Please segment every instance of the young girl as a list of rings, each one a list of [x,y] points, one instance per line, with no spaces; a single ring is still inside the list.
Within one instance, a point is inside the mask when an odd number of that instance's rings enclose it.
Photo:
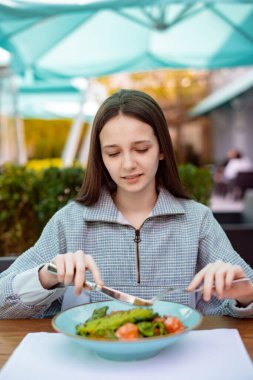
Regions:
[[[80,293],[85,294],[87,303],[105,299],[99,292],[82,292],[85,278],[143,298],[150,298],[169,286],[188,287],[189,293],[169,295],[164,299],[184,303],[198,308],[203,314],[225,314],[237,317],[253,317],[253,284],[249,282],[231,284],[232,280],[245,277],[253,278],[253,271],[233,249],[224,232],[214,218],[210,209],[190,199],[181,186],[166,121],[158,104],[148,94],[131,90],[122,90],[110,97],[102,104],[94,120],[88,164],[85,178],[78,198],[57,212],[48,223],[37,243],[17,259],[9,269],[2,273],[0,281],[0,318],[41,318],[51,316],[60,310],[68,285],[74,281],[76,295],[71,296],[80,300]],[[48,273],[47,266],[52,261],[57,265],[58,277]],[[203,284],[203,296],[196,298],[190,291]],[[58,287],[59,283],[64,283],[66,288]]]

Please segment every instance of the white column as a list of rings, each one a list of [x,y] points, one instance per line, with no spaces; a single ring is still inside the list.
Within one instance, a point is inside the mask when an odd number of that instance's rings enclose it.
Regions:
[[[90,145],[91,135],[93,120],[100,106],[107,97],[107,93],[105,87],[98,83],[94,82],[92,84],[92,91],[89,91],[87,98],[87,101],[85,105],[85,113],[88,117],[89,121],[89,126],[85,136],[84,137],[78,158],[80,164],[85,167],[87,164],[89,152]]]
[[[8,125],[8,119],[6,115],[1,114],[0,117],[0,165],[1,165],[7,162],[12,162],[16,159],[13,156],[13,140],[11,145],[10,133],[10,129],[11,125]]]
[[[0,88],[0,164],[4,164],[6,162],[17,162],[17,146],[16,131],[15,106],[14,108],[16,94],[14,86],[13,88],[13,80],[12,75],[7,69],[1,77],[0,80],[1,87]]]
[[[17,164],[21,165],[25,165],[27,162],[27,153],[25,141],[24,128],[24,123],[20,116],[19,112],[18,103],[18,97],[19,95],[17,78],[13,76],[11,79],[11,90],[13,102],[13,108],[15,120],[15,124],[16,144],[16,160]]]
[[[90,122],[85,136],[83,141],[78,159],[79,163],[83,166],[85,167],[87,164],[89,151],[91,135],[92,127],[92,123]]]
[[[63,150],[62,157],[64,167],[67,167],[72,166],[76,155],[81,136],[81,135],[83,128],[83,123],[85,115],[84,112],[84,105],[86,101],[87,97],[87,94],[90,90],[90,82],[86,81],[83,86],[82,91],[82,95],[80,103],[80,107],[79,112],[71,127],[66,143]]]
[[[24,124],[23,119],[22,119],[17,115],[16,114],[15,124],[16,122],[16,126],[17,146],[17,163],[21,165],[25,165],[27,162],[27,154],[25,141],[24,128]]]
[[[62,158],[64,167],[67,167],[72,166],[75,158],[82,131],[83,127],[84,114],[83,113],[82,106],[80,110],[80,111],[73,123],[71,127],[69,135],[63,151]]]

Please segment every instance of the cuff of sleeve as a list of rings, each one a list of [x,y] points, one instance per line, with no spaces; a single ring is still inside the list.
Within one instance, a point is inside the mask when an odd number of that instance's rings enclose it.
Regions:
[[[41,265],[23,272],[16,275],[13,281],[13,288],[14,292],[18,295],[23,303],[27,305],[48,305],[52,303],[52,302],[60,297],[64,294],[66,288],[57,288],[50,290],[44,289],[41,284],[39,278],[38,272],[41,267]]]
[[[253,302],[246,306],[245,307],[239,306],[236,300],[231,300],[231,309],[240,317],[252,317],[253,315]]]

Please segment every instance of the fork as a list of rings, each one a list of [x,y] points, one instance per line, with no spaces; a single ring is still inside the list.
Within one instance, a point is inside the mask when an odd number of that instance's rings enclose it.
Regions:
[[[180,293],[185,292],[189,294],[192,294],[199,293],[203,292],[204,287],[202,286],[198,288],[197,288],[192,291],[188,291],[187,289],[183,288],[177,288],[169,287],[165,289],[152,298],[146,301],[150,302],[152,305],[157,301],[167,294],[176,293]],[[242,279],[237,279],[232,281],[232,284],[235,284],[243,282],[253,282],[253,280],[249,278],[240,278]],[[212,287],[215,288],[215,286]]]

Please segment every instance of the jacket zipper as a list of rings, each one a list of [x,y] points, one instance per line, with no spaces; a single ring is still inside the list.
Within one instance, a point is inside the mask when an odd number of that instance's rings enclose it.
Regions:
[[[140,231],[139,229],[135,229],[135,236],[134,241],[136,244],[136,265],[137,277],[136,279],[138,284],[140,284],[140,259],[139,248],[139,244],[141,241],[140,235]]]

